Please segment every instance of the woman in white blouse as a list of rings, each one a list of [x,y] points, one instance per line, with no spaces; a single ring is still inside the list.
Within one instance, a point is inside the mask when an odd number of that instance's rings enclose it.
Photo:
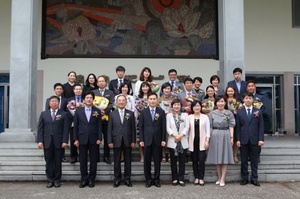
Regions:
[[[206,150],[207,150],[209,146],[210,132],[210,124],[209,117],[206,115],[201,113],[201,102],[196,100],[191,103],[191,109],[192,113],[189,117],[189,136],[188,141],[189,145],[189,149],[192,153],[193,170],[195,179],[194,183],[195,185],[200,184],[198,185],[204,186],[205,163],[206,157]]]
[[[139,78],[139,79],[135,84],[134,96],[137,97],[139,94],[140,89],[142,82],[148,82],[149,84],[153,81],[152,77],[152,73],[150,68],[146,67],[144,67],[141,72]]]
[[[174,99],[171,103],[172,112],[168,114],[166,118],[167,120],[167,132],[169,135],[167,145],[169,149],[171,160],[172,183],[174,186],[178,184],[181,186],[185,186],[184,180],[185,168],[185,163],[186,151],[188,147],[188,143],[187,136],[189,128],[189,122],[187,113],[183,113],[179,110],[181,110],[181,103],[179,99]],[[177,159],[179,163],[179,172],[177,172]]]
[[[119,93],[125,96],[127,100],[127,103],[125,108],[133,112],[135,112],[135,100],[133,96],[129,95],[130,91],[129,84],[125,82],[121,84],[119,88]],[[118,95],[116,95],[115,98],[115,103],[116,101]]]

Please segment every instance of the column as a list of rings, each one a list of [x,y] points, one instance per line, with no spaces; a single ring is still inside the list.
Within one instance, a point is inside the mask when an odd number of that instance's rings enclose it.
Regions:
[[[221,87],[226,87],[228,81],[233,80],[233,74],[232,72],[234,68],[238,67],[243,70],[243,80],[245,80],[245,73],[244,38],[244,0],[218,0],[218,6],[219,28],[219,63],[221,83]]]
[[[9,128],[4,130],[6,131],[0,135],[0,141],[12,141],[17,142],[34,141],[33,129],[36,129],[36,84],[37,62],[37,49],[39,9],[40,4],[39,0],[12,0],[11,32],[10,70],[10,82],[9,105]]]
[[[283,115],[283,127],[286,131],[288,136],[294,136],[295,134],[296,129],[295,128],[295,109],[294,104],[295,104],[294,80],[294,73],[290,72],[285,72],[283,78],[283,96],[283,105],[282,109]],[[277,131],[277,129],[273,129],[276,131]]]

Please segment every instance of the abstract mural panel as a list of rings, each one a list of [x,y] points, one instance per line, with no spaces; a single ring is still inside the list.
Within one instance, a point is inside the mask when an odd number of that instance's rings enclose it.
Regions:
[[[217,8],[217,0],[104,0],[43,0],[43,4],[42,59],[51,58],[85,57],[88,58],[95,57],[122,58],[126,57],[173,58],[203,58],[218,59]]]

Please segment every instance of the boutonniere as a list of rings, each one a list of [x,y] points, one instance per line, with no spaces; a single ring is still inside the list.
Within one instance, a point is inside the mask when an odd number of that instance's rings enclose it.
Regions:
[[[227,116],[225,116],[224,120],[227,121],[229,121],[229,117]]]
[[[55,120],[59,121],[61,119],[61,115],[56,115]]]
[[[183,119],[180,115],[179,119],[179,123],[183,123],[184,121],[184,117]]]
[[[94,111],[92,115],[93,116],[97,118],[99,115],[97,111]]]
[[[259,117],[259,111],[256,111],[252,114],[257,118]]]
[[[158,120],[159,118],[159,114],[157,112],[154,117],[155,120]]]
[[[127,121],[130,117],[130,114],[128,113],[126,113],[125,118]]]

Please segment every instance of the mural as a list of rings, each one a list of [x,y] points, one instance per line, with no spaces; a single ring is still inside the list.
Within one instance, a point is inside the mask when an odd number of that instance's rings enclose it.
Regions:
[[[217,20],[217,0],[104,0],[43,0],[43,12],[42,59],[48,58],[67,57],[141,57],[174,58],[207,58],[218,59]]]

